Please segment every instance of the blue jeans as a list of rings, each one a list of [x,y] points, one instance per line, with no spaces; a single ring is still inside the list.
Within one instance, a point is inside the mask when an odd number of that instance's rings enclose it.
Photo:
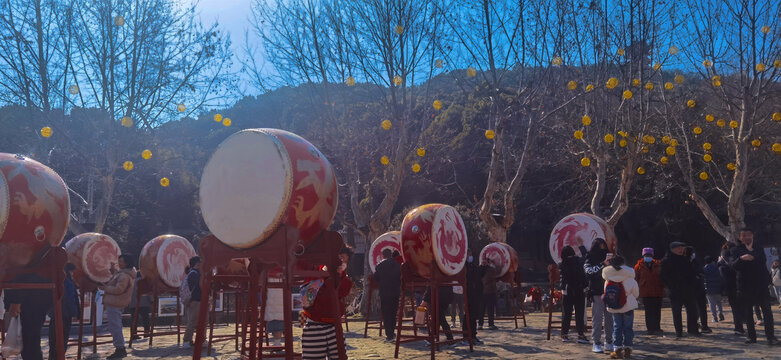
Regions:
[[[634,311],[633,310],[623,313],[613,313],[614,329],[613,336],[614,340],[613,344],[615,348],[626,347],[631,347],[633,344],[634,333],[633,329],[634,315]]]

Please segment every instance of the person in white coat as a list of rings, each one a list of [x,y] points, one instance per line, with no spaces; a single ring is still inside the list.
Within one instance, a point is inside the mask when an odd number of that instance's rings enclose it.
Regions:
[[[639,286],[635,279],[635,271],[630,267],[625,265],[624,257],[616,256],[610,260],[610,266],[606,266],[602,272],[602,276],[605,280],[605,291],[603,298],[606,305],[607,311],[613,314],[613,327],[614,351],[610,354],[612,358],[616,359],[629,358],[631,354],[634,335],[633,327],[634,317],[634,311],[638,306],[637,298],[639,295]]]

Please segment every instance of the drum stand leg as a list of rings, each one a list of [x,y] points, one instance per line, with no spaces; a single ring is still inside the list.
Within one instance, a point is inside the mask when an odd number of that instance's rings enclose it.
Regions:
[[[98,318],[97,312],[96,293],[91,291],[90,295],[92,304],[91,309],[91,316],[93,327],[92,325],[93,333],[92,340],[93,350],[93,354],[97,353],[97,322]],[[100,313],[101,319],[103,314]]]
[[[154,337],[157,314],[157,310],[159,307],[159,299],[156,290],[153,295],[153,307],[150,322],[149,337],[148,346],[151,348],[153,344],[153,339]]]
[[[77,359],[81,359],[83,339],[84,327],[84,321],[83,323],[84,314],[85,292],[80,290],[80,305],[81,303],[79,314],[79,326],[77,344]],[[91,303],[91,308],[95,305]],[[93,320],[92,318],[94,326],[94,317]]]

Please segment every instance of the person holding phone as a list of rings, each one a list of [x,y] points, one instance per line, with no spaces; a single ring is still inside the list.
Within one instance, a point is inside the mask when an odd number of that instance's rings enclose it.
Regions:
[[[128,254],[119,255],[118,263],[111,263],[111,270],[113,274],[110,280],[105,283],[98,286],[98,288],[104,291],[103,302],[108,321],[107,327],[113,339],[113,344],[115,348],[115,352],[107,357],[108,360],[119,359],[126,357],[127,353],[124,345],[125,343],[121,318],[123,310],[130,304],[136,277],[136,271],[132,264],[132,259]]]

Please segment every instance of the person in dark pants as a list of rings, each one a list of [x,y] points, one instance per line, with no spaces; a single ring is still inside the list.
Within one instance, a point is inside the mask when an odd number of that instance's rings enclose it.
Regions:
[[[438,290],[438,316],[440,325],[448,340],[453,340],[453,335],[449,324],[447,321],[447,311],[452,301],[454,295],[452,290],[452,286],[440,286]],[[424,294],[421,306],[426,307],[431,300],[431,289],[429,286]]]
[[[645,323],[648,335],[662,335],[663,332],[660,326],[661,318],[662,301],[664,297],[665,288],[660,276],[661,262],[654,258],[654,252],[653,248],[644,248],[642,251],[642,257],[634,267],[636,277],[639,287],[639,293],[642,300],[645,311]]]
[[[477,336],[477,329],[478,317],[481,312],[483,297],[483,285],[482,278],[483,274],[480,268],[474,260],[471,249],[468,252],[466,267],[466,290],[468,305],[467,309],[469,314],[469,323],[471,332],[471,336],[475,344],[482,344],[482,342]],[[466,323],[462,321],[462,330],[466,331]]]
[[[497,276],[499,275],[499,271],[497,267],[489,257],[483,267],[484,271],[482,279],[483,285],[483,304],[482,311],[479,317],[478,322],[479,329],[482,329],[485,315],[487,312],[489,329],[494,330],[498,329],[494,324],[494,320],[496,312],[497,298]]]
[[[685,256],[686,246],[683,242],[672,242],[670,245],[670,251],[664,258],[661,263],[661,270],[660,275],[663,282],[669,290],[675,330],[677,337],[682,337],[682,308],[686,306],[687,322],[687,331],[690,335],[699,336],[700,334],[697,323],[699,314],[696,302],[697,279],[693,269],[689,258]]]
[[[744,316],[747,333],[746,344],[757,343],[755,326],[753,320],[753,306],[759,306],[763,312],[765,332],[768,345],[778,344],[774,331],[774,320],[769,301],[768,287],[771,282],[770,275],[766,268],[766,259],[763,249],[754,246],[753,232],[749,229],[741,229],[739,237],[742,244],[735,248],[729,261],[736,273],[738,302]]]
[[[43,289],[5,289],[5,295],[6,317],[13,317],[20,316],[20,320],[22,328],[22,340],[23,346],[21,354],[22,360],[43,360],[43,355],[41,347],[41,332],[45,319],[47,313],[52,306],[52,295],[51,290]],[[34,273],[18,275],[12,282],[17,283],[46,283],[51,281],[45,279]]]
[[[400,294],[401,280],[401,267],[394,259],[391,250],[386,248],[382,252],[384,260],[375,267],[374,279],[378,285],[381,309],[382,319],[386,336],[386,340],[391,341],[395,340],[395,334],[396,316],[398,308]]]
[[[64,292],[62,302],[62,313],[63,343],[65,351],[67,351],[69,336],[73,317],[79,317],[80,302],[76,291],[76,287],[72,277],[75,269],[75,265],[68,262],[65,266],[66,277],[64,283]],[[49,339],[49,360],[57,359],[56,348],[56,328],[51,320],[48,333]],[[49,310],[49,314],[50,320],[54,318],[54,312]]]
[[[743,325],[743,315],[740,309],[737,299],[737,290],[736,273],[729,264],[728,259],[731,259],[731,254],[735,247],[735,243],[727,242],[722,248],[721,256],[718,262],[719,271],[724,279],[723,293],[727,296],[728,302],[732,311],[734,330],[735,335],[745,335],[745,331]]]
[[[708,325],[707,303],[706,292],[704,282],[704,273],[703,266],[696,257],[694,250],[694,248],[689,246],[690,247],[686,247],[686,256],[689,257],[691,265],[697,279],[696,288],[696,299],[700,324],[701,325],[700,330],[701,333],[712,333],[712,329]]]
[[[588,339],[585,335],[585,294],[586,278],[583,263],[579,257],[575,256],[575,250],[570,246],[565,246],[561,251],[562,262],[557,265],[560,271],[560,279],[563,296],[561,336],[563,342],[569,341],[568,334],[571,323],[573,309],[575,313],[576,330],[578,334],[577,343],[588,344]]]

